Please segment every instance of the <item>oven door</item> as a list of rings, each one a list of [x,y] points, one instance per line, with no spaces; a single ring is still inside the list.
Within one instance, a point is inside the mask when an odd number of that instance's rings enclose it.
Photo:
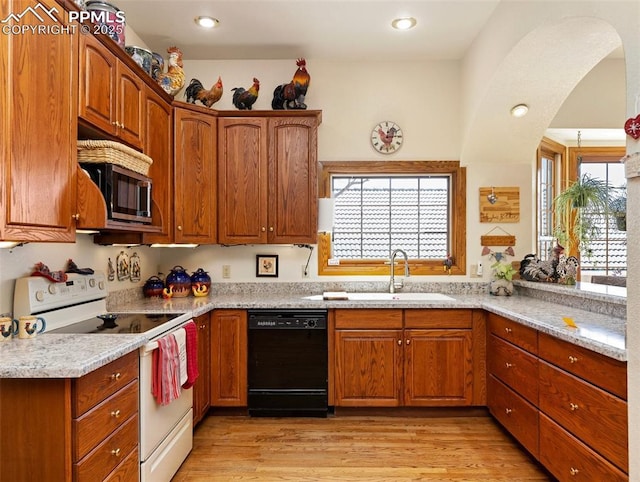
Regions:
[[[193,389],[181,389],[180,396],[167,405],[162,406],[156,403],[152,393],[152,353],[157,347],[157,342],[152,342],[140,348],[140,444],[141,480],[155,481],[170,480],[192,449],[192,417]]]

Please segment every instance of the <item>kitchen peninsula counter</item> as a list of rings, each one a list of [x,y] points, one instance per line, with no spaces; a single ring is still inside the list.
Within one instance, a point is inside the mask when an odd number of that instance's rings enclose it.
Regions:
[[[447,293],[454,300],[440,301],[390,300],[310,300],[305,298],[310,293],[275,292],[218,293],[214,291],[209,296],[198,298],[193,297],[168,299],[148,298],[128,300],[109,300],[109,311],[117,312],[172,313],[190,313],[195,317],[215,309],[281,309],[285,308],[306,309],[362,308],[369,309],[395,308],[404,309],[432,309],[445,308],[482,309],[505,317],[522,324],[620,361],[627,361],[626,340],[626,318],[576,308],[565,303],[552,302],[530,296],[516,295],[509,297],[498,297],[480,293],[468,294]],[[145,344],[148,340],[144,334],[92,335],[67,335],[46,333],[31,340],[16,340],[0,345],[0,378],[52,378],[79,377]],[[563,317],[572,318],[579,328],[570,328],[563,322]]]

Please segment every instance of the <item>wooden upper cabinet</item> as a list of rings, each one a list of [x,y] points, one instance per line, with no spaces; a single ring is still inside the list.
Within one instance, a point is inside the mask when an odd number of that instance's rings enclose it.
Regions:
[[[315,118],[274,118],[269,120],[269,199],[268,208],[269,230],[269,243],[315,243],[317,239],[317,122]]]
[[[214,244],[217,240],[217,231],[216,214],[217,210],[216,195],[216,117],[197,108],[175,107],[174,112],[174,185],[175,201],[173,206],[175,227],[174,238],[176,243]]]
[[[160,227],[160,234],[144,234],[143,243],[172,243],[174,226],[173,217],[173,201],[174,197],[173,182],[173,121],[171,104],[167,102],[148,87],[145,90],[145,105],[146,119],[144,136],[145,142],[144,152],[154,161],[149,170],[149,176],[152,180],[152,215],[153,225]]]
[[[79,91],[79,116],[93,127],[138,149],[143,149],[144,133],[144,82],[93,35],[81,35],[80,44]]]
[[[282,117],[274,114],[250,117],[220,116],[218,129],[219,163],[218,189],[219,193],[219,242],[225,244],[260,243],[315,243],[317,239],[317,131],[319,116],[317,112],[311,112],[304,115]]]
[[[77,34],[41,35],[29,34],[0,34],[0,104],[2,108],[0,127],[1,142],[0,147],[0,239],[16,241],[38,241],[71,242],[75,240],[76,173],[77,79]],[[61,5],[52,0],[42,0],[41,4],[48,10],[55,8],[54,14],[59,18],[57,23],[45,15],[42,23],[32,15],[25,15],[21,20],[21,26],[31,23],[38,26],[66,24],[66,15]],[[2,19],[22,11],[27,5],[24,1],[2,1],[0,9]]]
[[[224,244],[267,243],[267,119],[251,118],[218,118],[218,131],[219,161],[218,168],[219,242]]]

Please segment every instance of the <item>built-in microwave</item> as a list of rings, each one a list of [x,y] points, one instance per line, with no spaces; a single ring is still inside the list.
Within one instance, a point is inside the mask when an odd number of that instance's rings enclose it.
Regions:
[[[105,200],[107,206],[108,218],[112,220],[150,224],[152,222],[151,215],[151,195],[152,183],[150,178],[131,170],[109,163],[80,163],[81,167],[99,188]]]

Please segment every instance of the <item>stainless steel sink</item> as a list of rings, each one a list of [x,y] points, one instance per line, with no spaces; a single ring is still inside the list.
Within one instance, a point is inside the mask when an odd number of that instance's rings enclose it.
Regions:
[[[413,293],[409,292],[399,293],[373,292],[352,292],[350,293],[346,293],[346,299],[350,301],[383,301],[387,300],[392,301],[396,300],[401,301],[454,301],[455,299],[447,295],[439,293]],[[321,300],[325,299],[324,294],[314,295],[304,297],[304,299],[313,300]],[[328,299],[345,299],[342,297],[335,297],[333,298],[325,298]]]

